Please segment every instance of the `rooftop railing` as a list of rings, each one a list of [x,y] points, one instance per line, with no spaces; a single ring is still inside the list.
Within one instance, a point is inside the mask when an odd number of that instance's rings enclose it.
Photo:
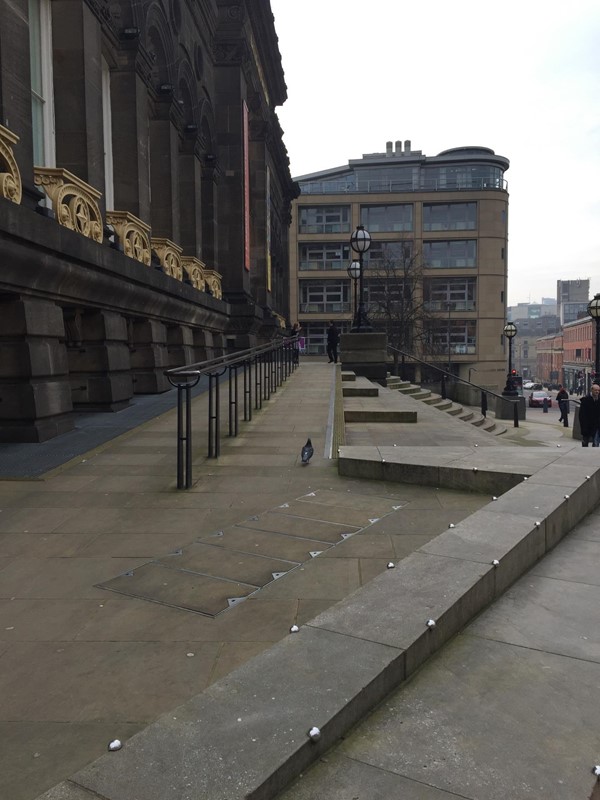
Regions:
[[[352,182],[343,180],[337,181],[326,180],[320,181],[300,181],[301,195],[320,194],[354,194],[424,192],[488,191],[508,191],[508,185],[505,179],[472,178],[464,181],[459,180],[450,182],[433,179],[428,179],[416,181],[375,180]]]

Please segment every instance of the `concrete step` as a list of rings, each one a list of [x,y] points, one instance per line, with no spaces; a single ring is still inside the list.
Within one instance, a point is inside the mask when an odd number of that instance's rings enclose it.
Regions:
[[[447,411],[445,412],[453,416],[457,416],[458,415],[462,412],[464,412],[464,409],[462,405],[453,402],[451,408],[445,410]]]
[[[419,393],[422,391],[420,386],[411,384],[407,382],[405,385],[398,387],[398,391],[403,394],[412,395]]]
[[[372,385],[370,386],[359,386],[351,385],[349,386],[342,386],[342,393],[343,397],[377,397],[379,393],[378,387]]]
[[[424,402],[433,407],[439,410],[447,411],[451,408],[453,404],[451,400],[447,399],[443,399],[438,396],[434,399],[426,399]]]
[[[351,382],[356,380],[356,376],[354,372],[352,371],[341,371],[341,380]]]
[[[384,423],[417,423],[417,411],[402,411],[394,409],[387,409],[375,406],[372,408],[344,408],[344,419],[346,423],[359,422]]]

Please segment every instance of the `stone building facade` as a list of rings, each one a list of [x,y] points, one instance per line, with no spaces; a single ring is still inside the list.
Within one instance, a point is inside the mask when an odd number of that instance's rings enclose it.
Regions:
[[[134,393],[162,392],[169,387],[163,370],[262,342],[278,334],[288,314],[288,232],[291,202],[297,194],[275,109],[286,100],[286,88],[269,0],[16,0],[0,3],[0,404],[0,441],[42,441],[73,427],[73,409],[116,410],[129,403]]]

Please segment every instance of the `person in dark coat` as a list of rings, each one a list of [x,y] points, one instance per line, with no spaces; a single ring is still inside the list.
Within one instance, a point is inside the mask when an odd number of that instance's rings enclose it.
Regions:
[[[568,420],[569,402],[569,395],[566,389],[560,384],[556,397],[557,402],[560,410],[560,414],[559,423]]]
[[[593,384],[590,393],[582,398],[580,402],[579,419],[583,447],[588,447],[590,440],[593,447],[598,447],[600,443],[600,384]]]
[[[331,321],[327,330],[327,354],[329,359],[329,363],[337,363],[338,357],[338,346],[340,335],[338,330],[333,321]]]

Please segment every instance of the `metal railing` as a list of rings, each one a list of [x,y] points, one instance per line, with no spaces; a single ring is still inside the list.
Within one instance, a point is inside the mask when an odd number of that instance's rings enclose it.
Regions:
[[[228,432],[230,437],[237,437],[239,430],[240,407],[238,371],[242,371],[243,421],[252,420],[252,411],[261,409],[264,400],[268,400],[295,369],[298,364],[297,339],[283,337],[274,342],[201,362],[167,370],[164,374],[172,385],[177,388],[177,489],[190,488],[192,484],[192,438],[191,393],[204,375],[208,378],[208,458],[217,458],[220,454],[221,428],[221,384],[225,375],[228,382]]]
[[[513,421],[514,427],[519,427],[519,398],[501,395],[477,384],[457,376],[430,362],[425,361],[411,354],[388,345],[388,353],[402,356],[398,361],[401,379],[406,380],[406,363],[417,363],[424,366],[429,370],[434,370],[439,377],[440,383],[440,393],[443,400],[447,399],[447,385],[449,381],[460,383],[480,391],[480,405],[482,417],[486,417],[488,408],[488,397],[492,397],[503,402],[509,402],[513,404]]]

